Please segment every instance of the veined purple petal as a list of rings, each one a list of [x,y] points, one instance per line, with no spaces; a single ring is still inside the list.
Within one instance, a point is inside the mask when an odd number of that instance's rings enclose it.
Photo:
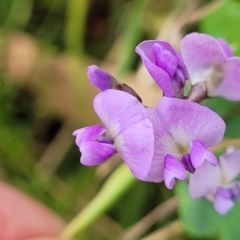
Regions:
[[[106,130],[103,126],[99,125],[93,125],[95,126],[90,126],[86,127],[76,130],[73,132],[73,136],[76,136],[76,140],[75,141],[79,148],[81,144],[81,143],[85,141],[95,141],[99,136],[103,134]]]
[[[152,160],[152,164],[149,172],[147,177],[148,181],[156,182],[160,182],[163,181],[164,157],[171,152],[172,152],[171,143],[171,137],[168,131],[166,131],[165,126],[161,123],[159,115],[157,109],[153,108],[146,108],[147,113],[150,120],[153,126],[155,139],[154,142],[154,154]]]
[[[222,172],[224,181],[227,183],[228,183],[234,180],[240,173],[240,149],[237,149],[233,147],[228,147],[226,153],[220,156],[220,165]]]
[[[190,154],[184,154],[181,160],[186,170],[190,172],[190,173],[194,173],[195,172],[195,168],[192,164]]]
[[[173,48],[169,43],[161,41],[153,40],[145,41],[141,43],[136,47],[136,51],[140,56],[145,66],[155,81],[158,85],[163,91],[165,96],[171,97],[178,96],[181,91],[183,86],[186,79],[188,79],[188,75],[187,70],[183,61],[181,57]]]
[[[155,62],[152,46],[154,46],[146,40],[145,42],[143,42],[137,46],[136,51],[140,56],[142,59],[142,61],[152,77],[158,85],[163,91],[165,95],[171,97],[175,96],[175,93],[172,84],[171,79],[168,74],[167,72],[166,72],[161,68],[156,65]]]
[[[202,165],[202,166],[196,169],[194,173],[190,175],[189,182],[189,191],[192,198],[194,199],[205,196],[209,194],[215,194],[217,187],[221,185],[221,172],[219,166],[214,167],[214,166],[209,163],[210,162],[205,161]]]
[[[159,44],[174,55],[176,57],[177,61],[178,65],[177,63],[177,67],[182,73],[183,77],[185,80],[188,79],[188,73],[184,62],[181,56],[180,55],[168,42],[156,40],[152,40],[150,41],[145,41],[147,42],[151,42]]]
[[[95,97],[94,102],[94,107],[95,111],[102,121],[106,127],[108,131],[109,136],[113,139],[122,132],[127,130],[128,132],[130,127],[135,127],[133,126],[143,120],[147,119],[147,115],[145,107],[133,96],[125,92],[111,89],[105,91],[100,93]],[[152,128],[150,124],[150,129]]]
[[[163,69],[166,73],[168,73],[170,78],[174,78],[173,77],[177,69],[177,60],[175,56],[169,51],[163,47],[159,44],[155,43],[154,45],[153,43],[153,52],[155,59],[155,64],[159,67]]]
[[[198,168],[203,164],[205,160],[207,161],[214,166],[217,166],[218,163],[216,158],[214,154],[200,141],[196,140],[195,140],[191,142],[190,153],[192,165],[195,167],[193,168]]]
[[[219,187],[217,190],[214,201],[214,207],[218,213],[219,212],[221,214],[225,214],[232,208],[234,204],[231,193],[229,190],[222,187]]]
[[[96,142],[88,141],[84,141],[86,142],[82,142],[79,149],[82,154],[80,162],[85,165],[90,166],[99,164],[103,162],[113,155],[116,151],[115,147],[113,145],[105,143]]]
[[[209,74],[213,74],[210,72],[212,66],[220,65],[227,60],[227,56],[225,55],[225,51],[222,47],[217,40],[212,37],[205,34],[192,33],[185,36],[181,41],[181,51],[183,60],[187,68],[192,85],[208,80]]]
[[[217,41],[221,46],[227,58],[233,57],[233,52],[229,45],[228,44],[224,39],[218,38],[220,39],[216,39]]]
[[[175,178],[182,180],[186,178],[186,171],[182,163],[175,157],[169,154],[164,158],[164,173],[163,171],[164,181],[167,188],[171,189],[174,187],[175,183]]]
[[[219,85],[214,88],[209,94],[209,96],[221,96],[231,101],[239,101],[240,99],[240,77],[239,79],[240,73],[240,58],[234,57],[233,57],[229,59],[223,64],[224,72],[225,72],[224,76],[224,80],[219,83]]]
[[[102,91],[104,91],[108,89],[112,89],[114,85],[118,84],[117,83],[116,79],[110,74],[107,72],[101,69],[95,65],[90,65],[88,68],[88,70],[87,75],[92,84],[96,87]]]
[[[222,140],[225,129],[225,123],[216,113],[212,111],[208,108],[192,102],[186,100],[171,98],[163,97],[160,101],[158,107],[159,118],[161,119],[161,122],[165,129],[169,134],[177,145],[179,154],[184,154],[185,147],[189,145],[191,141],[195,140],[199,140],[207,146],[214,146],[218,144]]]
[[[134,175],[141,180],[148,180],[146,178],[151,168],[154,149],[154,136],[152,124],[148,118],[145,107],[133,96],[125,92],[114,90],[107,90],[97,95],[94,100],[94,109],[108,130],[108,134],[111,139],[114,139],[114,145]]]
[[[209,146],[217,145],[222,138],[225,129],[225,125],[222,119],[216,114],[209,109],[198,104],[178,99],[163,97],[160,101],[158,109],[151,108],[147,108],[148,117],[153,125],[155,138],[154,146],[154,152],[152,164],[148,177],[150,181],[159,182],[163,180],[163,171],[164,159],[167,154],[170,154],[178,158],[179,162],[181,160],[183,155],[190,153],[190,142],[196,139],[199,139]]]

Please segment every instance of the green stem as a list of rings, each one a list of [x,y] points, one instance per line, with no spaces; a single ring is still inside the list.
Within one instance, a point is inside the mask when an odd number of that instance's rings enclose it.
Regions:
[[[67,0],[67,18],[65,28],[65,41],[67,52],[71,56],[68,60],[68,65],[70,77],[70,81],[73,94],[74,103],[77,108],[92,109],[92,104],[90,100],[93,98],[94,91],[91,90],[92,88],[91,84],[82,77],[86,75],[86,63],[84,60],[84,36],[86,21],[86,17],[88,12],[89,0]],[[82,120],[82,124],[85,124],[85,122],[89,122],[89,119],[94,119],[96,118],[92,110],[90,114],[84,114],[80,111],[78,111],[76,118],[78,122]],[[88,94],[85,93],[88,92]]]
[[[86,17],[88,10],[89,0],[68,0],[67,13],[67,19],[65,29],[65,40],[66,46],[69,52],[73,54],[78,55],[82,54],[83,46],[83,39],[85,28]]]
[[[142,34],[141,29],[144,17],[146,11],[147,5],[150,2],[147,0],[134,0],[131,4],[131,11],[129,15],[129,19],[126,22],[126,27],[123,34],[123,43],[119,52],[119,54],[118,65],[121,66],[119,72],[121,74],[126,72],[131,68],[136,57],[135,48],[141,39]]]
[[[96,220],[104,211],[108,209],[136,182],[136,180],[129,170],[126,165],[121,165],[108,179],[100,191],[84,209],[66,226],[61,235],[61,236],[66,238],[70,238],[74,236],[78,233],[82,232]]]

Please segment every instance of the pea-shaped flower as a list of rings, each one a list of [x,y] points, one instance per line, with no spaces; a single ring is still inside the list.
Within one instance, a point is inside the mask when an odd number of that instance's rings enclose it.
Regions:
[[[138,94],[129,86],[116,80],[112,75],[95,65],[89,65],[88,68],[87,74],[88,78],[93,85],[100,90],[103,91],[110,89],[114,89],[122,91],[127,92],[132,95],[136,97],[141,103],[142,101],[142,100]]]
[[[185,36],[181,41],[181,49],[182,57],[187,68],[189,75],[191,83],[194,86],[200,84],[204,85],[204,89],[206,86],[207,95],[211,97],[216,96],[220,96],[232,101],[240,101],[240,58],[236,57],[233,57],[233,54],[230,48],[227,44],[223,39],[216,39],[208,35],[196,33],[192,33]]]
[[[76,142],[82,155],[81,156],[81,163],[89,166],[99,164],[103,162],[117,152],[119,153],[134,175],[141,180],[145,180],[151,167],[152,163],[154,148],[154,136],[152,124],[148,118],[145,107],[134,97],[130,94],[123,91],[108,89],[98,94],[94,100],[94,109],[104,125],[104,126],[99,125],[91,126],[76,130],[73,134],[76,138]]]
[[[240,182],[236,180],[236,179],[240,173],[240,150],[232,147],[228,147],[227,152],[220,156],[219,164],[215,167],[206,162],[191,175],[189,181],[189,189],[191,197],[195,199],[197,198],[204,197],[204,196],[211,201],[212,201],[217,212],[221,214],[225,214],[233,207],[235,199],[236,200],[240,201]]]
[[[145,41],[141,43],[136,47],[136,51],[140,56],[143,63],[152,77],[160,88],[163,90],[164,96],[171,97],[177,97],[181,98],[183,93],[183,89],[185,82],[188,78],[187,70],[183,61],[181,57],[177,51],[168,43],[163,41],[153,40],[148,40],[150,41]]]
[[[206,161],[213,165],[217,165],[217,161],[215,156],[208,148],[208,147],[217,145],[222,139],[225,129],[225,123],[216,113],[207,108],[196,103],[180,99],[163,97],[160,101],[157,109],[151,108],[147,109],[149,118],[153,124],[155,137],[155,150],[152,163],[151,170],[148,175],[148,181],[159,182],[163,180],[168,188],[173,188],[175,182],[175,178],[182,180],[185,179],[187,171],[193,173]]]

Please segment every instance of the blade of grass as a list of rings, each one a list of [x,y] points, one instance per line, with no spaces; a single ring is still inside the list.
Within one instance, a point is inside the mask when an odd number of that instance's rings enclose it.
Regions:
[[[86,16],[88,11],[88,7],[90,2],[89,0],[68,0],[67,11],[67,17],[65,29],[65,40],[66,46],[69,52],[70,53],[74,55],[80,55],[82,54],[83,46],[83,40],[85,28]]]
[[[73,237],[77,234],[82,232],[94,222],[99,216],[113,205],[136,181],[133,175],[131,174],[126,165],[121,165],[108,179],[103,186],[99,192],[79,214],[74,218],[72,220],[64,229],[61,234],[62,237],[69,238]]]
[[[177,197],[173,197],[164,202],[159,205],[154,209],[147,215],[139,221],[124,232],[116,239],[119,240],[130,240],[139,239],[140,236],[144,233],[154,224],[158,221],[159,221],[164,219],[175,211],[179,205]]]
[[[141,33],[141,28],[145,12],[146,12],[147,4],[150,2],[147,0],[136,0],[131,3],[131,12],[129,15],[129,20],[125,22],[127,23],[122,36],[123,40],[123,41],[118,53],[119,53],[118,64],[120,66],[119,71],[120,74],[127,72],[131,67],[132,66],[134,61],[137,56],[135,53],[135,48],[138,42],[140,41],[142,32]]]

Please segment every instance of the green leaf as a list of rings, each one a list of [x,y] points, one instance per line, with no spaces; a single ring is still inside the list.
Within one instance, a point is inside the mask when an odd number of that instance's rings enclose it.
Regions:
[[[216,212],[211,202],[203,198],[195,200],[191,199],[188,190],[187,185],[183,182],[178,182],[175,189],[180,201],[179,214],[182,221],[184,227],[187,232],[195,237],[218,237],[222,240],[234,240],[239,238],[240,232],[239,224],[240,218],[239,211],[240,213],[240,203],[236,201],[233,208],[225,215],[221,215]]]
[[[225,39],[231,44],[237,55],[240,55],[240,31],[238,31],[239,27],[240,17],[240,3],[236,1],[226,1],[225,3],[205,17],[200,21],[200,30],[217,38],[223,38]]]
[[[225,137],[228,138],[236,138],[240,137],[239,122],[240,124],[240,106],[239,102],[231,102],[224,99],[220,97],[216,97],[205,100],[203,103],[205,105],[221,116],[224,120],[226,124],[226,128]]]
[[[222,217],[222,222],[221,227],[219,232],[220,238],[222,240],[235,240],[239,238],[240,234],[240,230],[239,226],[240,218],[239,211],[240,213],[240,204],[239,202],[235,202],[234,208],[225,216]]]
[[[0,0],[0,21],[4,23],[6,22],[4,21],[6,21],[11,10],[12,6],[14,2],[14,0],[7,0],[9,1],[4,0]]]
[[[218,215],[215,211],[211,203],[204,199],[192,200],[188,192],[187,185],[183,182],[178,182],[175,189],[180,201],[179,214],[182,221],[184,227],[190,235],[202,237],[212,237],[217,235],[221,223]]]

